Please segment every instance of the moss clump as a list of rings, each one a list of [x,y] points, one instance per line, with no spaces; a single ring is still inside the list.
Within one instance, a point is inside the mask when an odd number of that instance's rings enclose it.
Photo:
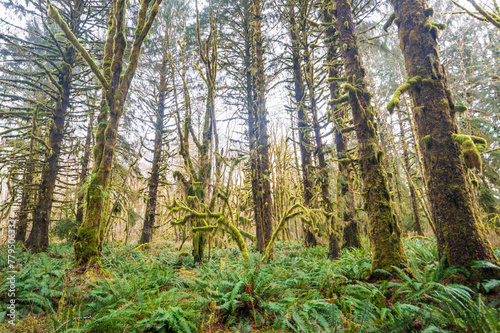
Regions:
[[[392,114],[394,110],[397,106],[399,109],[400,103],[400,97],[403,93],[408,91],[411,87],[417,84],[422,80],[420,76],[415,76],[407,81],[397,89],[396,90],[393,97],[389,102],[387,105],[387,110]]]
[[[448,99],[441,99],[438,105],[439,107],[443,108],[448,106],[449,104],[449,103]]]
[[[468,109],[465,105],[459,104],[460,105],[455,105],[454,110],[453,108],[454,112],[458,113],[462,113],[467,111]]]
[[[339,159],[338,162],[342,165],[346,166],[350,164],[353,161],[349,158],[342,158],[344,159]]]
[[[427,8],[424,11],[425,16],[428,17],[432,17],[434,14],[434,9],[431,7]]]
[[[434,80],[427,78],[423,78],[425,79],[421,79],[423,80],[421,81],[423,85],[432,86],[434,85]]]
[[[357,89],[355,87],[348,83],[347,82],[344,86],[344,89],[352,93],[356,93]]]
[[[427,135],[425,136],[421,139],[422,143],[426,145],[426,147],[428,147],[431,141],[431,135]]]
[[[454,109],[455,108],[455,104],[453,98],[453,94],[451,90],[449,89],[447,89],[445,90],[446,94],[450,107],[450,108]]]
[[[470,179],[472,184],[476,187],[479,185],[478,181],[474,174],[472,172],[471,175]]]
[[[470,169],[476,169],[482,172],[482,160],[479,152],[476,146],[475,141],[482,145],[486,146],[486,141],[482,138],[476,137],[472,137],[467,135],[459,134],[452,134],[452,139],[456,142],[462,145],[462,153],[464,160],[466,166]]]
[[[446,24],[442,23],[438,23],[427,20],[424,24],[424,30],[429,33],[431,33],[434,39],[437,39],[439,34],[439,30],[443,30],[446,29]]]

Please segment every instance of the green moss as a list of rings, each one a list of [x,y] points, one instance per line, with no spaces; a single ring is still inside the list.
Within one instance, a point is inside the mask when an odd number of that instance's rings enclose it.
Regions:
[[[82,224],[79,228],[77,234],[77,239],[74,244],[75,260],[76,266],[83,270],[85,270],[89,267],[94,264],[99,265],[100,263],[98,247],[98,231],[92,225],[88,226],[89,225]]]
[[[452,89],[447,89],[445,90],[446,94],[450,107],[450,108],[454,109],[455,108],[455,104],[453,98],[453,94],[451,90]]]
[[[448,99],[441,99],[438,105],[438,107],[444,108],[448,107],[449,104]]]
[[[479,152],[471,136],[460,134],[452,134],[452,139],[457,143],[461,144],[462,148],[462,157],[463,155],[465,165],[470,169],[476,169],[482,172],[482,160]],[[486,142],[483,138],[473,137],[481,144],[486,144]]]
[[[433,25],[440,30],[445,30],[447,26],[445,23],[439,23],[433,22]]]
[[[421,81],[423,85],[432,86],[434,86],[434,80],[427,78],[423,79],[421,80],[423,81]]]
[[[192,231],[195,232],[208,232],[213,231],[211,230],[218,228],[215,226],[202,226],[200,227],[192,227]]]
[[[454,110],[453,108],[454,112],[461,113],[465,112],[469,109],[464,105],[460,104],[456,105],[455,104]]]
[[[347,82],[344,86],[344,89],[352,93],[356,93],[357,89],[355,87],[348,83]]]
[[[353,161],[349,158],[342,158],[344,159],[339,159],[338,162],[343,165],[347,165],[351,163]]]
[[[474,174],[472,172],[470,178],[472,184],[476,187],[479,185],[478,181]]]
[[[480,145],[484,147],[485,148],[487,147],[487,143],[486,139],[482,138],[483,137],[473,136],[472,135],[470,136],[472,140],[476,145]]]
[[[422,144],[425,144],[427,148],[431,142],[431,135],[428,135],[424,136],[421,140]]]
[[[400,106],[400,95],[406,92],[413,86],[417,84],[422,80],[420,76],[416,76],[412,78],[411,78],[398,88],[396,90],[393,97],[389,102],[387,105],[387,109],[391,114],[397,106],[398,109]]]

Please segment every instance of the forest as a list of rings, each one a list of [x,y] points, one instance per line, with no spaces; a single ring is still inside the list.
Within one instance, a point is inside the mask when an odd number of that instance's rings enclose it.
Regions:
[[[500,5],[493,0],[0,0],[0,332],[313,332],[500,332]]]

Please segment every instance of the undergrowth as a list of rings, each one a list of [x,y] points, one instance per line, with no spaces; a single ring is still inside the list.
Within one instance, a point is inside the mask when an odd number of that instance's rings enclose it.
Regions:
[[[297,245],[278,243],[275,250],[276,259],[269,263],[261,264],[261,254],[250,250],[250,262],[243,262],[237,249],[213,249],[211,261],[195,267],[192,258],[182,256],[173,248],[165,245],[143,253],[119,244],[107,246],[103,251],[102,262],[105,273],[76,276],[71,269],[73,254],[71,245],[53,245],[48,252],[35,255],[18,252],[18,271],[16,278],[18,319],[15,326],[8,326],[5,305],[8,300],[7,274],[0,274],[0,298],[2,305],[0,312],[0,331],[21,332],[244,332],[500,332],[500,297],[497,292],[500,280],[485,281],[480,288],[485,294],[479,293],[462,284],[452,283],[468,276],[468,271],[457,267],[445,268],[442,262],[438,262],[436,247],[431,240],[416,239],[405,242],[410,266],[404,270],[397,270],[397,278],[372,284],[367,281],[371,265],[370,252],[363,250],[344,250],[338,261],[328,261],[326,249],[321,247],[305,249]],[[2,252],[0,267],[3,272],[7,271],[6,255]]]

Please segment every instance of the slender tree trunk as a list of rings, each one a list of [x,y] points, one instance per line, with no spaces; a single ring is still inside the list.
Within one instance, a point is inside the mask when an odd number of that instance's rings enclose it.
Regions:
[[[37,135],[37,121],[39,108],[37,105],[33,111],[30,145],[29,155],[26,161],[23,178],[23,183],[22,196],[18,216],[18,222],[16,230],[15,239],[17,241],[25,242],[26,235],[27,231],[30,199],[32,193],[34,166],[34,158],[35,138]]]
[[[252,108],[253,118],[255,125],[254,132],[256,133],[254,146],[250,153],[253,167],[251,171],[256,180],[256,187],[257,191],[254,191],[254,212],[257,229],[257,246],[260,252],[264,252],[272,236],[272,203],[270,187],[269,152],[267,126],[267,112],[265,102],[266,85],[264,71],[263,43],[264,39],[262,35],[261,25],[262,19],[262,4],[260,0],[252,0],[253,12],[253,36],[254,64],[255,72],[254,76],[255,84],[255,91],[254,104]]]
[[[474,261],[483,260],[498,263],[491,246],[487,240],[470,180],[470,172],[465,165],[460,145],[452,139],[452,135],[458,133],[458,128],[456,123],[454,105],[451,92],[448,87],[445,71],[440,62],[437,41],[438,30],[425,15],[430,13],[425,0],[392,0],[399,32],[400,46],[403,52],[408,76],[416,81],[409,89],[414,105],[413,111],[416,123],[418,140],[422,143],[422,151],[433,220],[436,228],[438,245],[438,252],[440,257],[446,256],[449,265],[470,268]],[[474,269],[472,281],[490,277],[498,277],[500,272],[490,269]]]
[[[299,39],[300,32],[295,17],[295,8],[294,3],[289,1],[288,6],[290,26],[290,30],[292,58],[294,82],[294,92],[296,104],[298,123],[298,132],[301,162],[304,206],[310,207],[313,196],[313,186],[314,188],[311,146],[311,129],[306,107],[305,102],[306,98],[305,89],[302,73],[301,54],[300,55],[301,43]],[[316,246],[316,238],[309,226],[305,226],[305,242],[306,246]]]
[[[374,111],[370,103],[370,97],[365,79],[365,72],[361,63],[350,5],[347,0],[336,0],[337,14],[337,28],[340,33],[340,40],[342,47],[342,53],[348,81],[345,87],[349,92],[349,102],[351,106],[358,143],[359,157],[363,182],[363,194],[365,207],[369,220],[369,234],[373,256],[372,270],[381,269],[392,272],[394,265],[399,267],[407,262],[406,254],[402,242],[401,231],[396,219],[390,196],[387,179],[387,174],[384,168],[384,158],[375,126]],[[377,274],[373,274],[374,278],[378,278]]]
[[[169,47],[170,39],[169,34],[170,24],[165,29],[165,39],[163,47],[163,57],[160,72],[159,92],[158,101],[158,107],[155,124],[155,133],[153,159],[152,162],[151,173],[148,184],[148,198],[146,208],[146,214],[139,244],[151,243],[153,239],[156,212],[159,181],[159,171],[162,154],[165,104],[167,83],[167,67],[169,59]]]
[[[85,194],[83,189],[88,175],[88,165],[90,161],[91,155],[91,148],[92,134],[94,118],[94,113],[92,112],[88,124],[83,156],[81,165],[82,165],[80,176],[80,182],[79,186],[80,188],[77,200],[77,205],[76,220],[79,226],[82,223],[84,214],[84,196]]]
[[[409,178],[408,184],[410,191],[410,198],[412,205],[413,215],[415,226],[417,232],[419,236],[424,236],[424,233],[422,229],[420,215],[418,209],[418,205],[417,201],[416,192],[412,181]],[[400,113],[398,113],[401,141],[403,150],[403,155],[404,169],[405,167],[407,177],[410,177],[411,173],[410,160],[407,143],[406,144],[404,125],[401,119]]]

